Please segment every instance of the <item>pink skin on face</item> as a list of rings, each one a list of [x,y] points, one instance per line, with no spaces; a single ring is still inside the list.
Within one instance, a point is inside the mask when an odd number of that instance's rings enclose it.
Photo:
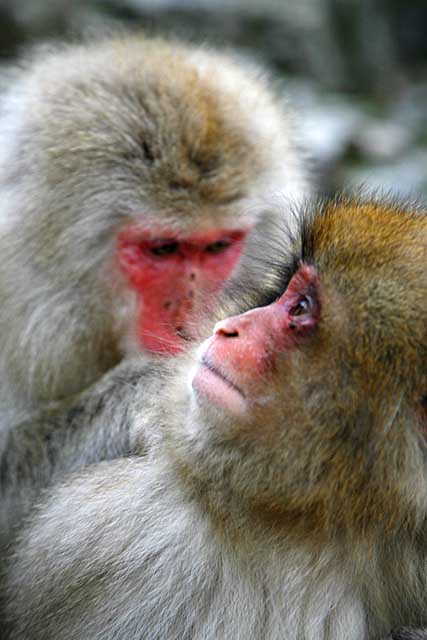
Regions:
[[[171,232],[163,231],[161,235],[155,235],[138,225],[129,225],[121,231],[118,238],[117,255],[121,271],[125,276],[129,285],[138,295],[140,309],[137,321],[137,334],[142,348],[156,353],[173,354],[182,350],[186,344],[182,337],[188,332],[191,321],[198,309],[205,306],[209,296],[218,292],[225,279],[230,275],[241,254],[243,243],[248,230],[222,229],[204,233],[181,236]]]
[[[302,264],[291,280],[284,294],[274,303],[219,322],[215,327],[213,336],[205,342],[201,352],[199,365],[192,381],[193,389],[200,398],[213,403],[234,414],[243,414],[252,403],[260,399],[265,390],[265,375],[274,369],[278,354],[285,353],[297,348],[300,343],[315,332],[320,312],[318,276],[314,267]]]

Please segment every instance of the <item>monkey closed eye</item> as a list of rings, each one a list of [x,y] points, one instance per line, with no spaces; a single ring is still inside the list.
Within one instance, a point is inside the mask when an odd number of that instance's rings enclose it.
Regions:
[[[170,242],[168,243],[160,244],[160,245],[152,247],[149,249],[151,253],[157,257],[165,257],[178,252],[179,246],[178,242]]]
[[[218,240],[218,241],[211,243],[206,246],[205,251],[209,253],[221,253],[223,252],[230,247],[231,241],[232,240]]]

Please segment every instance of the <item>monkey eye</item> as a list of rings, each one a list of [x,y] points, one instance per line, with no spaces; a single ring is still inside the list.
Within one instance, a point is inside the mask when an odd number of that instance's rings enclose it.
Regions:
[[[177,253],[178,249],[178,242],[175,241],[171,242],[167,242],[163,244],[156,246],[150,248],[150,253],[157,257],[166,257],[173,254]]]
[[[226,250],[231,244],[230,240],[227,240],[223,239],[209,244],[205,247],[205,251],[209,253],[214,254],[220,253]]]
[[[292,316],[299,316],[307,314],[311,312],[312,307],[312,303],[309,297],[304,296],[304,297],[300,299],[294,307],[290,310],[289,315]]]

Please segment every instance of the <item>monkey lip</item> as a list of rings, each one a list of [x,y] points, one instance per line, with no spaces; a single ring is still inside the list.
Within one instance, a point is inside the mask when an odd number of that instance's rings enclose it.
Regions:
[[[203,356],[192,381],[192,386],[196,393],[218,405],[235,414],[241,414],[245,412],[247,407],[247,403],[245,395],[242,390],[205,356]]]

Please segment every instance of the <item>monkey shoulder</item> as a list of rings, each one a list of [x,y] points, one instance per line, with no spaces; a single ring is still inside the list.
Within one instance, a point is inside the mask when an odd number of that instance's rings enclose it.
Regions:
[[[92,466],[53,489],[47,502],[34,513],[29,526],[24,532],[7,576],[10,595],[8,615],[15,621],[10,637],[37,640],[64,640],[71,637],[112,639],[117,638],[158,640],[162,638],[196,640],[247,638],[254,640],[280,640],[284,637],[292,638],[296,626],[310,624],[304,618],[319,619],[319,638],[325,621],[336,630],[327,638],[357,640],[366,635],[365,619],[360,603],[346,592],[341,574],[330,564],[328,580],[314,582],[310,593],[304,591],[303,585],[312,557],[290,545],[285,555],[279,554],[267,535],[261,548],[236,542],[227,532],[227,526],[218,527],[201,508],[196,496],[182,491],[167,458],[149,450],[143,457],[129,457]],[[331,615],[331,600],[334,596],[340,601]],[[289,635],[283,636],[283,629],[289,629]],[[352,630],[346,635],[349,622]]]

